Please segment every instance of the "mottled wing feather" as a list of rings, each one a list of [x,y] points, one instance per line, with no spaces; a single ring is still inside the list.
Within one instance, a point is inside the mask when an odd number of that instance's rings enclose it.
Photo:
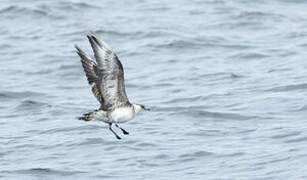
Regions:
[[[92,87],[92,91],[97,100],[100,102],[101,106],[103,106],[104,102],[103,98],[102,97],[99,89],[97,85],[98,84],[94,84]]]
[[[95,82],[96,81],[98,81],[98,76],[96,76],[95,72],[93,70],[93,65],[94,67],[96,63],[92,60],[91,59],[81,48],[76,45],[75,47],[77,50],[78,55],[80,56],[82,65],[87,78],[89,84],[91,84]]]
[[[119,60],[115,53],[111,50],[107,44],[101,40],[95,32],[91,31],[89,35],[87,36],[92,47],[97,65],[93,69],[95,73],[98,77],[100,82],[99,87],[101,94],[104,100],[104,107],[108,109],[112,109],[118,107],[129,104],[129,100],[128,99],[125,91],[124,78],[124,73],[122,65]]]
[[[100,83],[99,84],[99,79],[97,75],[95,73],[94,68],[97,67],[96,63],[92,60],[91,59],[79,46],[75,45],[75,47],[77,50],[77,54],[80,56],[82,65],[88,81],[88,83],[92,85],[92,91],[97,100],[99,101],[102,106],[104,104],[104,100],[101,94],[99,87],[98,87]]]
[[[126,93],[124,81],[124,72],[123,67],[117,56],[115,54],[115,60],[118,65],[119,69],[118,80],[118,91],[121,92],[122,92],[122,94],[120,98],[124,98],[123,100],[124,102],[124,99],[127,99],[128,102],[128,99]]]

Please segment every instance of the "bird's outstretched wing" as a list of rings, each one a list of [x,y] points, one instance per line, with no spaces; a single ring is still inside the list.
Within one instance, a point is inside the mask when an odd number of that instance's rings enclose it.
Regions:
[[[95,96],[101,105],[100,109],[107,110],[114,109],[114,108],[130,104],[125,91],[124,78],[124,71],[122,65],[117,56],[109,47],[104,41],[100,39],[96,33],[91,30],[87,36],[93,50],[96,63],[77,46],[76,45],[77,52],[81,59],[82,65],[89,83],[92,85],[92,91]]]
[[[104,103],[104,102],[103,98],[99,89],[98,83],[99,78],[98,77],[95,73],[93,68],[97,65],[96,64],[79,46],[75,45],[75,47],[77,50],[77,54],[80,56],[82,65],[87,78],[89,84],[92,85],[92,91],[97,100],[99,101],[102,106]]]

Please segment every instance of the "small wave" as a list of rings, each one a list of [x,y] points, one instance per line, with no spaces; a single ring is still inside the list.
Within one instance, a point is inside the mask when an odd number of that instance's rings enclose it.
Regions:
[[[169,158],[169,155],[165,154],[159,154],[155,156],[154,155],[154,159],[165,159]]]
[[[87,138],[86,140],[79,143],[74,143],[68,146],[76,147],[74,146],[82,147],[80,146],[85,146],[100,145],[109,145],[110,143],[102,138]]]
[[[67,12],[68,11],[74,11],[81,10],[92,9],[96,9],[100,8],[98,4],[95,5],[97,6],[95,6],[84,1],[85,2],[71,2],[63,1],[59,3],[56,3],[53,7],[53,9],[59,10]]]
[[[302,133],[297,131],[295,132],[281,133],[277,135],[271,136],[272,139],[283,139],[291,137],[300,135]]]
[[[52,106],[47,103],[43,102],[42,102],[31,100],[26,100],[22,101],[15,109],[18,111],[23,110],[32,110],[30,111],[37,109],[41,109],[43,107],[50,107]]]
[[[198,116],[209,117],[221,119],[225,119],[238,120],[248,120],[256,118],[256,116],[247,116],[234,113],[216,112],[204,111],[200,111],[199,110],[192,112],[194,111],[187,113],[190,114],[192,113],[193,116]]]
[[[279,14],[273,13],[264,12],[258,11],[244,11],[239,14],[233,17],[233,18],[241,20],[245,20],[252,21],[250,20],[263,21],[265,19],[273,19],[271,18],[275,19],[277,18],[281,20],[285,18],[285,16]]]
[[[281,162],[284,161],[287,161],[291,158],[289,157],[284,157],[280,158],[281,157],[277,158],[261,162],[255,164],[258,165],[262,165],[260,166],[265,165]]]
[[[73,127],[56,128],[49,129],[44,131],[40,131],[39,134],[57,134],[61,132],[64,133],[62,132],[66,133],[64,132],[70,132],[70,133],[75,131],[78,132],[83,133],[80,131],[91,131],[102,128],[99,126],[79,126],[75,127],[71,126]]]
[[[218,119],[233,120],[248,120],[258,118],[260,117],[254,116],[247,116],[235,113],[223,112],[205,111],[207,110],[200,109],[196,107],[180,107],[176,106],[178,107],[169,108],[162,110],[165,111],[174,111],[169,114],[171,114],[175,115],[179,114],[187,116],[196,117],[200,117],[205,118],[205,117]]]
[[[236,59],[251,60],[255,59],[256,60],[267,58],[271,57],[270,56],[262,53],[250,52],[249,53],[247,52],[243,53],[239,53],[228,58],[232,59]]]
[[[232,153],[224,154],[220,155],[220,154],[217,156],[222,157],[235,157],[239,156],[239,157],[244,155],[247,153],[241,152],[236,152]]]
[[[139,143],[135,144],[140,147],[156,147],[156,144],[152,143],[144,142]]]
[[[168,11],[172,8],[165,6],[161,5],[156,7],[154,6],[143,6],[145,7],[140,10],[142,11],[151,11],[160,13],[163,12]]]
[[[307,105],[305,105],[300,108],[295,111],[299,111],[297,112],[301,111],[306,111],[307,109]]]
[[[307,2],[304,0],[279,0],[277,1],[288,3],[292,3],[296,5],[298,4],[296,3],[299,3],[306,4]]]
[[[305,83],[301,83],[303,84],[298,84],[288,85],[276,87],[269,89],[265,90],[267,91],[276,92],[284,92],[293,91],[306,90],[307,88],[307,84]]]
[[[60,65],[58,68],[58,70],[66,70],[64,71],[71,70],[76,70],[76,69],[81,67],[81,65],[79,64],[74,63],[74,64]]]
[[[54,69],[49,68],[51,69],[45,68],[47,69],[36,69],[30,72],[27,72],[24,74],[29,75],[41,75],[50,74],[54,72]]]
[[[212,79],[216,80],[220,80],[233,79],[233,80],[243,78],[247,76],[245,76],[240,74],[234,73],[228,73],[222,72],[217,72],[219,73],[202,74],[197,77],[199,79],[210,78],[212,81]]]
[[[88,8],[95,8],[99,9],[99,6],[95,6],[86,2],[69,2],[73,5],[71,6],[75,6],[83,9]]]
[[[24,169],[20,170],[10,171],[10,173],[24,174],[39,175],[52,175],[67,176],[79,174],[85,172],[79,171],[67,171],[59,170],[48,168],[31,168],[29,169]]]
[[[45,94],[31,91],[23,91],[19,92],[7,91],[1,91],[0,94],[0,99],[17,99],[28,98],[41,97],[45,96]]]
[[[147,31],[143,31],[139,32],[138,37],[140,39],[150,38],[148,39],[156,38],[169,37],[167,38],[173,37],[177,37],[182,35],[178,34],[178,32],[168,31],[163,29],[155,30],[151,30],[151,29]]]
[[[171,49],[169,48],[177,50],[182,48],[194,50],[196,49],[213,48],[218,48],[233,49],[237,50],[238,49],[248,49],[252,47],[248,45],[238,44],[231,44],[224,41],[219,40],[201,39],[196,40],[194,39],[181,39],[183,38],[179,39],[172,40],[168,42],[152,44],[147,45],[147,46],[151,46],[159,49],[164,48]]]
[[[48,15],[48,12],[42,9],[33,9],[25,7],[21,7],[16,5],[12,5],[10,6],[9,6],[0,10],[0,14],[3,14],[5,16],[13,17],[18,17],[18,15],[22,15],[26,14],[29,15],[33,15],[39,17]]]
[[[266,72],[271,73],[276,73],[289,71],[293,70],[290,68],[274,68],[270,69]]]
[[[4,52],[6,52],[6,50],[8,50],[12,48],[13,46],[11,44],[3,43],[4,44],[0,44],[0,50]]]
[[[285,141],[287,143],[296,143],[307,142],[307,136],[303,136],[305,137],[300,137],[292,139]]]
[[[142,33],[143,32],[137,31],[131,31],[125,32],[117,30],[119,29],[113,30],[104,30],[98,29],[100,30],[96,30],[96,33],[107,36],[107,35],[112,36],[121,37],[121,36],[123,37],[132,36],[134,37]]]
[[[209,97],[199,96],[191,96],[193,97],[180,98],[176,98],[168,100],[164,102],[165,104],[176,103],[188,103],[198,101],[203,101],[209,99]]]
[[[204,151],[200,150],[202,151],[197,151],[189,153],[186,153],[179,155],[177,160],[175,161],[182,162],[186,162],[193,161],[200,158],[207,157],[214,155],[215,153]]]

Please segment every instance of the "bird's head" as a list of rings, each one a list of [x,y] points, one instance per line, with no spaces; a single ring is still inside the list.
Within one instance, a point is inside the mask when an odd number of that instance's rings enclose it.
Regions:
[[[139,104],[133,104],[134,108],[134,109],[137,115],[139,112],[146,110],[144,111],[149,111],[151,110],[143,105]]]

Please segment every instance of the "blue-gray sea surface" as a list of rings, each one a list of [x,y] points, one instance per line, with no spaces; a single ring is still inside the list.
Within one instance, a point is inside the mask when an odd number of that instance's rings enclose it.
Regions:
[[[247,180],[274,179],[307,179],[307,1],[299,0],[202,0],[154,1],[144,0],[130,1],[96,0],[92,1],[72,0],[37,1],[33,0],[1,0],[0,5],[0,173],[0,179],[115,179],[136,180],[151,179],[155,180],[182,179],[231,179]],[[131,134],[118,141],[109,130],[107,124],[98,121],[86,122],[76,119],[83,113],[96,109],[100,106],[92,94],[74,47],[75,43],[92,55],[91,49],[86,37],[89,30],[94,30],[115,50],[125,69],[126,89],[131,102],[144,104],[150,107],[153,111],[142,113],[130,122],[121,125]]]

